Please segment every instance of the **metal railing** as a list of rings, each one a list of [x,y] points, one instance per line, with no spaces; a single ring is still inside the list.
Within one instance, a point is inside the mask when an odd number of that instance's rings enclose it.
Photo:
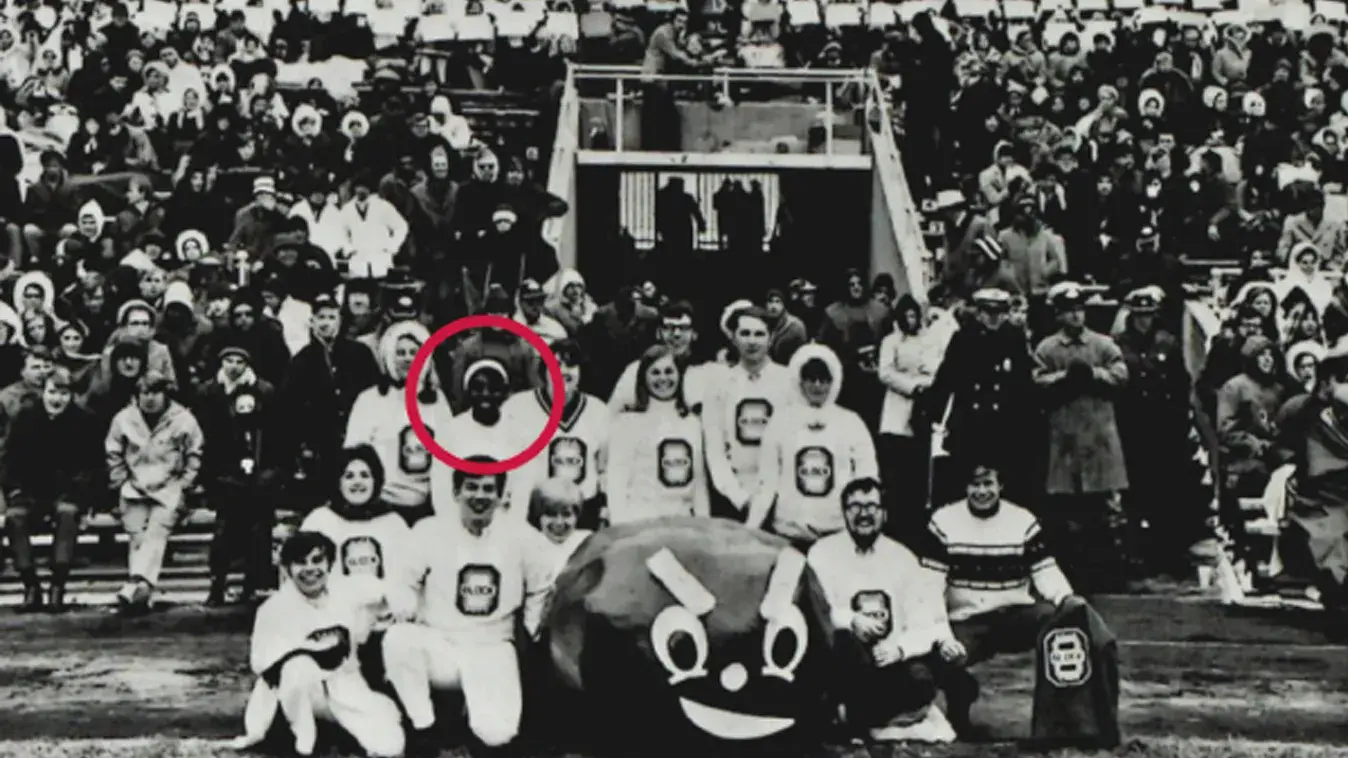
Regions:
[[[775,86],[782,94],[808,94],[807,90],[822,86],[822,95],[817,101],[821,113],[832,116],[840,111],[839,87],[853,87],[859,89],[858,103],[865,101],[868,89],[876,84],[874,77],[865,69],[804,69],[774,68],[754,69],[718,68],[702,73],[674,74],[651,74],[636,65],[571,64],[569,72],[569,83],[579,87],[594,82],[612,83],[612,90],[605,89],[605,94],[612,92],[615,110],[614,152],[623,152],[625,148],[622,130],[630,100],[651,84],[661,82],[675,86],[684,85],[691,89],[703,87],[702,95],[720,99],[720,103],[730,108],[742,91]],[[822,125],[824,129],[824,154],[834,154],[835,118],[824,118]],[[750,97],[749,102],[773,102],[779,99]]]

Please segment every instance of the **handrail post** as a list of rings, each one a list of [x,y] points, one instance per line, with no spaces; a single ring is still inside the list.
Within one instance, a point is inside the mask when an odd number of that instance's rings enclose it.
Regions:
[[[825,153],[831,156],[834,152],[834,128],[835,124],[834,101],[834,82],[825,82],[825,116],[826,114],[825,135],[826,139],[825,146]]]
[[[625,79],[619,76],[616,81],[616,88],[615,92],[616,100],[616,120],[614,140],[614,151],[620,153],[624,151],[625,133]]]

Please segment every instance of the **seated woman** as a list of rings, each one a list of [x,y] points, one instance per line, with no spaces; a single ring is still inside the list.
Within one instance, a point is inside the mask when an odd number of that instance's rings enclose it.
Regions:
[[[1224,490],[1235,496],[1255,496],[1262,491],[1269,472],[1267,457],[1275,436],[1274,420],[1280,406],[1290,393],[1289,380],[1285,375],[1280,355],[1272,342],[1260,335],[1246,340],[1241,350],[1245,365],[1242,372],[1225,383],[1218,392],[1216,422],[1223,464]]]
[[[281,548],[281,565],[288,581],[258,608],[251,639],[250,666],[258,678],[245,712],[245,735],[234,740],[233,747],[243,750],[263,742],[272,725],[278,705],[294,737],[294,750],[300,757],[314,754],[318,719],[335,722],[370,756],[386,758],[402,755],[405,744],[400,712],[392,700],[371,690],[362,676],[355,651],[370,631],[375,611],[385,600],[378,581],[358,582],[349,577],[339,587],[328,585],[336,554],[336,545],[321,533],[300,531]]]

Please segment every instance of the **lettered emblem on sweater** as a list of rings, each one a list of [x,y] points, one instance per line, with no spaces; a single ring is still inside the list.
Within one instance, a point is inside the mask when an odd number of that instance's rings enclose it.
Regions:
[[[421,443],[413,428],[409,425],[404,427],[399,436],[399,467],[406,474],[424,474],[428,472],[431,466],[432,456]],[[427,432],[434,438],[434,431],[428,427]]]
[[[835,479],[833,455],[827,448],[812,446],[800,449],[797,454],[795,463],[797,488],[799,493],[812,497],[826,497],[833,491]]]
[[[756,446],[760,445],[767,425],[773,414],[773,405],[765,399],[744,399],[737,404],[735,414],[736,440],[741,444],[747,446]]]
[[[378,541],[367,535],[352,536],[344,541],[340,549],[340,562],[344,574],[373,576],[380,579],[384,578],[382,548]]]
[[[1090,643],[1089,638],[1082,629],[1068,627],[1052,629],[1043,638],[1043,658],[1044,676],[1051,685],[1061,689],[1081,686],[1091,677]]]
[[[852,610],[880,623],[882,627],[881,637],[887,637],[891,632],[893,627],[891,599],[886,592],[879,590],[864,590],[856,593],[853,597],[851,603]]]
[[[693,479],[693,448],[686,440],[678,438],[668,438],[661,441],[658,447],[659,466],[658,479],[665,487],[680,488],[688,485]]]
[[[583,440],[573,437],[558,436],[550,443],[548,460],[549,468],[549,477],[560,477],[578,484],[585,480],[588,470],[587,463],[588,447]]]
[[[500,600],[501,573],[494,566],[483,564],[467,564],[458,573],[457,597],[456,604],[459,611],[466,616],[489,616],[497,610]]]

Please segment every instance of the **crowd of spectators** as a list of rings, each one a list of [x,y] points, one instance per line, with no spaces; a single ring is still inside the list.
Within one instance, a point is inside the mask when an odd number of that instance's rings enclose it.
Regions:
[[[11,425],[55,375],[99,430],[108,428],[131,399],[171,387],[169,407],[188,408],[209,441],[196,487],[215,505],[246,485],[324,500],[352,402],[389,375],[378,341],[390,325],[410,318],[434,326],[471,311],[510,313],[590,357],[584,388],[606,398],[629,363],[660,340],[688,341],[661,281],[634,283],[597,305],[576,271],[562,271],[538,230],[568,207],[540,187],[550,136],[549,112],[566,59],[637,63],[660,73],[728,65],[871,66],[890,90],[894,128],[913,193],[930,212],[935,288],[898,299],[893,280],[840,271],[820,301],[816,284],[774,272],[771,282],[746,281],[740,293],[764,309],[773,359],[786,365],[798,344],[816,339],[836,351],[847,377],[840,402],[859,412],[879,441],[896,523],[912,527],[923,506],[958,492],[971,459],[996,458],[1014,498],[1062,518],[1066,536],[1083,528],[1069,514],[1090,513],[1126,564],[1144,531],[1167,545],[1161,564],[1178,570],[1183,548],[1210,536],[1206,498],[1188,461],[1188,386],[1177,330],[1196,260],[1232,264],[1242,272],[1226,299],[1236,308],[1197,382],[1200,407],[1220,438],[1219,488],[1232,496],[1260,492],[1280,460],[1270,458],[1279,403],[1316,387],[1314,368],[1348,327],[1348,298],[1336,272],[1345,254],[1340,98],[1348,68],[1338,29],[1318,16],[1184,11],[961,17],[953,3],[917,14],[845,14],[757,2],[689,8],[578,6],[577,44],[561,43],[540,24],[521,38],[446,44],[413,23],[391,35],[348,14],[275,13],[259,28],[254,12],[182,8],[167,25],[121,4],[15,5],[0,36],[3,183],[0,205],[11,307],[0,311],[9,332],[0,382],[13,388],[4,410]],[[42,600],[26,541],[39,521],[79,528],[60,508],[30,504],[30,484],[12,481],[6,528],[33,607]],[[541,126],[503,135],[456,112],[461,87],[529,95]],[[238,409],[284,408],[284,419],[242,482],[209,439],[240,433]],[[740,350],[725,302],[692,303],[703,338],[676,348],[712,364]],[[513,348],[469,344],[467,355],[501,354],[514,391],[537,384],[530,361]],[[1124,316],[1090,323],[1113,340],[1078,340],[1080,313],[1098,301],[1128,301]],[[969,441],[983,429],[1013,429],[1042,441],[1011,454]],[[436,362],[452,396],[465,394],[463,346],[448,347]],[[295,75],[362,58],[359,83]],[[1178,486],[1184,507],[1148,509]],[[979,331],[1020,336],[987,350]],[[256,404],[236,402],[242,387],[258,387]],[[1081,363],[1098,370],[1099,386],[1079,377]],[[931,464],[933,448],[959,464]],[[70,551],[58,551],[57,586]]]

